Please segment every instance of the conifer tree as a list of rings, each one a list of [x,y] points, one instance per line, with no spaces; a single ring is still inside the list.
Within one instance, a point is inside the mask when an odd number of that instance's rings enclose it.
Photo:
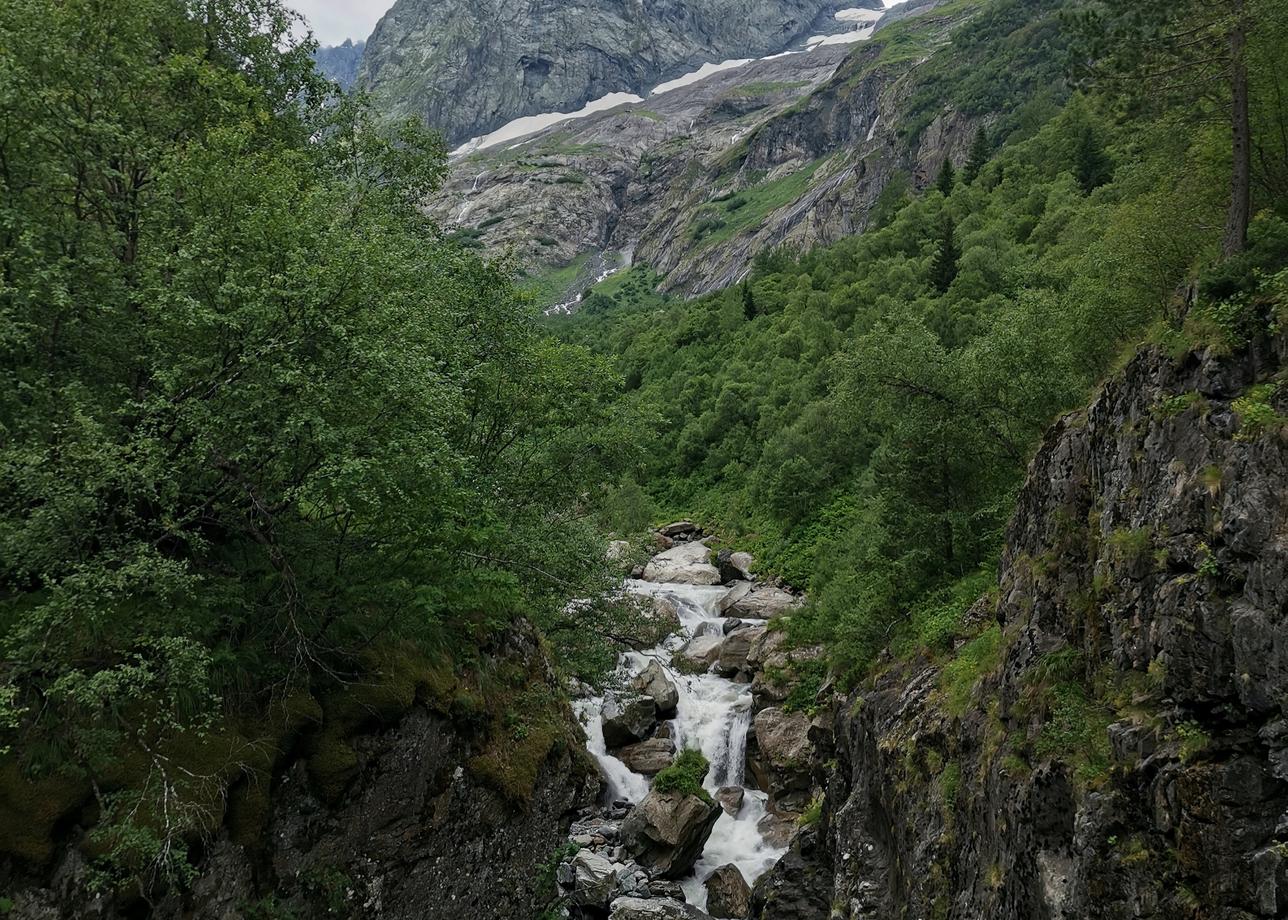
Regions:
[[[744,282],[742,286],[742,300],[744,316],[748,320],[754,319],[757,313],[757,308],[750,282]]]
[[[963,171],[963,180],[968,185],[973,183],[990,157],[991,151],[987,135],[982,125],[977,131],[969,153],[967,162]]]
[[[1095,129],[1090,123],[1084,123],[1077,128],[1073,153],[1074,173],[1083,191],[1088,194],[1112,179],[1113,166]]]
[[[941,293],[946,292],[951,286],[958,273],[958,261],[960,257],[960,251],[956,238],[955,223],[951,215],[945,212],[942,219],[936,253],[930,269],[930,277],[933,284]]]
[[[1227,0],[1213,3],[1202,0],[1100,0],[1072,16],[1083,38],[1083,76],[1116,86],[1125,93],[1167,106],[1194,111],[1216,91],[1228,113],[1232,153],[1231,190],[1223,247],[1226,258],[1244,251],[1251,214],[1252,126],[1247,61],[1247,43],[1258,15],[1280,0]]]
[[[945,156],[935,184],[937,189],[946,197],[951,194],[957,177],[951,160]]]

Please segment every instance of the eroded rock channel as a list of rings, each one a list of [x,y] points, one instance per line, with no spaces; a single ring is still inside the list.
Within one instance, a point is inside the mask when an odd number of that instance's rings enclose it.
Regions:
[[[567,854],[556,876],[573,918],[747,917],[750,911],[752,886],[783,856],[813,797],[811,718],[784,708],[785,689],[777,682],[794,659],[817,656],[817,649],[785,650],[786,637],[775,621],[800,604],[800,598],[779,586],[756,580],[748,554],[712,551],[696,526],[683,522],[662,529],[657,536],[665,549],[624,583],[626,591],[675,624],[675,630],[656,647],[624,654],[608,691],[585,695],[574,704],[605,782],[601,803],[583,811],[571,829]]]

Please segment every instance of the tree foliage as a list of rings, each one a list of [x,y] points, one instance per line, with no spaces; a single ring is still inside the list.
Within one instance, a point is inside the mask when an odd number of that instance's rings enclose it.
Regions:
[[[371,648],[411,638],[427,652],[463,645],[522,614],[552,626],[567,618],[567,598],[600,596],[611,577],[583,499],[630,455],[628,433],[609,402],[618,380],[603,361],[549,340],[504,271],[444,241],[419,208],[446,168],[441,141],[413,124],[380,127],[359,100],[337,97],[313,72],[311,43],[291,40],[297,19],[275,0],[17,1],[0,6],[0,480],[0,727],[29,770],[57,765],[96,776],[129,745],[147,746],[314,683],[350,680]]]

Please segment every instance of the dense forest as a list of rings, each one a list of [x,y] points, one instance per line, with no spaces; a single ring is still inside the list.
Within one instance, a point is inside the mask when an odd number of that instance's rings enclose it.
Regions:
[[[840,672],[855,681],[886,645],[946,647],[967,607],[994,581],[1001,536],[1026,466],[1042,433],[1059,414],[1084,404],[1091,389],[1145,341],[1230,350],[1281,316],[1288,267],[1288,106],[1284,92],[1288,21],[1283,8],[1265,3],[1246,52],[1252,112],[1252,201],[1247,246],[1222,257],[1229,200],[1231,133],[1220,78],[1189,79],[1190,87],[1123,87],[1125,70],[1089,72],[1080,55],[1116,31],[1073,15],[1068,4],[1009,1],[963,28],[953,67],[924,75],[927,97],[945,85],[963,110],[1007,112],[979,131],[964,165],[945,162],[925,189],[914,189],[911,176],[888,186],[869,231],[822,250],[763,252],[743,284],[695,301],[677,302],[656,293],[647,268],[637,268],[592,290],[578,316],[556,327],[557,334],[617,360],[630,402],[652,418],[650,460],[621,482],[607,501],[609,520],[627,530],[651,517],[685,515],[718,522],[729,539],[754,548],[770,571],[811,592],[814,602],[799,628],[802,641],[825,638]],[[1038,71],[1062,73],[1056,83],[1002,80],[1009,68],[1030,74],[1033,34],[1046,34]],[[882,41],[884,57],[900,56],[915,22]],[[1196,11],[1176,9],[1162,15],[1174,26]]]
[[[229,788],[246,774],[272,775],[307,724],[344,723],[344,697],[381,712],[440,691],[454,716],[483,725],[497,747],[475,764],[515,799],[530,793],[536,763],[564,738],[550,712],[567,701],[527,675],[495,672],[485,646],[517,623],[533,624],[560,680],[599,681],[652,624],[615,594],[621,567],[603,556],[614,537],[645,547],[653,526],[687,516],[810,599],[789,621],[790,642],[827,648],[805,667],[793,704],[808,709],[825,680],[857,686],[884,652],[951,657],[972,602],[995,587],[1004,531],[1027,467],[1048,425],[1086,399],[1144,343],[1229,354],[1288,318],[1288,3],[998,0],[952,39],[961,54],[921,75],[923,121],[906,125],[909,143],[943,105],[980,118],[968,159],[889,184],[867,230],[828,247],[762,251],[743,283],[691,301],[664,294],[646,264],[597,284],[575,316],[544,318],[515,265],[459,244],[423,214],[448,167],[443,141],[416,121],[392,124],[318,74],[295,15],[276,0],[11,0],[0,6],[0,817],[5,855],[41,865],[68,813],[91,816],[96,884],[148,896],[193,881],[199,841],[225,822]],[[323,733],[302,741],[319,784],[349,776],[353,752]],[[1277,425],[1273,382],[1241,406],[1249,425]],[[909,19],[874,40],[887,61],[904,55],[918,25]]]

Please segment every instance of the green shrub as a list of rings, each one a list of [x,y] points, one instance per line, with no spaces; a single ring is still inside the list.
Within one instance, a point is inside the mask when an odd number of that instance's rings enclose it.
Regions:
[[[712,803],[712,798],[702,784],[710,768],[709,760],[697,749],[685,749],[673,763],[661,771],[654,777],[652,788],[656,791],[662,793],[678,792],[685,796],[694,795],[708,803]]]

